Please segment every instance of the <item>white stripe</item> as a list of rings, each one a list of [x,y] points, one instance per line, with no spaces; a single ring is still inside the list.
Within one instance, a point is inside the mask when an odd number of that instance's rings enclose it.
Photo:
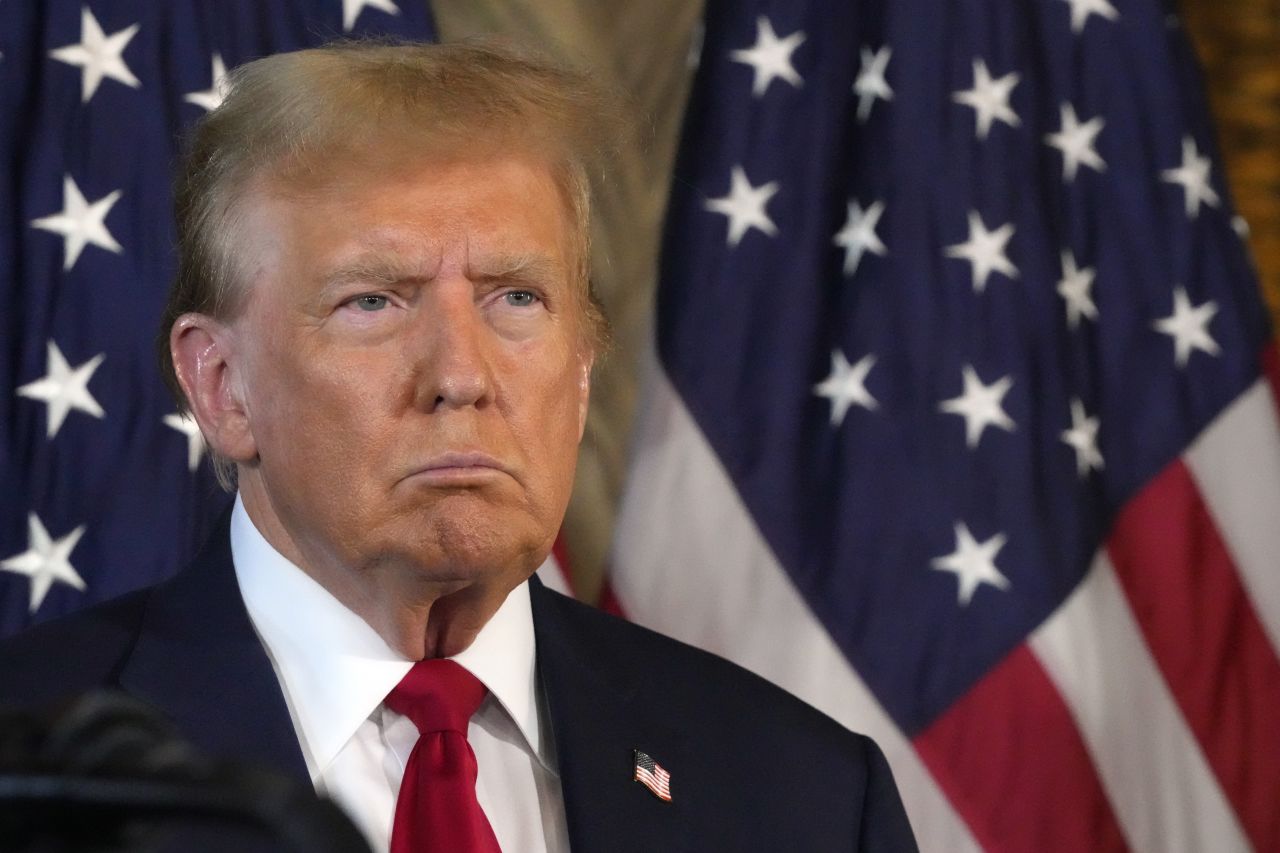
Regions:
[[[1108,556],[1098,554],[1088,576],[1056,613],[1032,634],[1030,645],[1071,710],[1130,846],[1135,850],[1165,853],[1250,850],[1243,831],[1157,668],[1127,602]]]
[[[1201,434],[1184,457],[1232,556],[1242,582],[1273,647],[1280,647],[1280,499],[1280,420],[1272,393],[1265,380],[1260,380],[1236,400]]]
[[[565,569],[558,562],[552,553],[538,569],[536,573],[545,586],[570,597],[574,595],[570,587]]]
[[[978,851],[978,845],[926,770],[912,746],[883,710],[798,594],[751,519],[723,468],[651,355],[647,360],[646,397],[640,408],[628,489],[617,524],[612,561],[612,586],[627,614],[642,624],[724,656],[779,684],[850,728],[870,735],[885,750],[922,851]]]

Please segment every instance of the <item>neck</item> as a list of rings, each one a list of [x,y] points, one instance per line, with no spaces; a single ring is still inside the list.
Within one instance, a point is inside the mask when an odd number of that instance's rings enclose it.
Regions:
[[[401,572],[386,570],[378,577],[363,577],[358,589],[349,589],[346,596],[326,586],[335,597],[369,624],[390,647],[412,660],[455,656],[468,648],[485,625],[505,600],[508,590],[496,591],[481,583],[432,583],[413,576],[411,571]]]

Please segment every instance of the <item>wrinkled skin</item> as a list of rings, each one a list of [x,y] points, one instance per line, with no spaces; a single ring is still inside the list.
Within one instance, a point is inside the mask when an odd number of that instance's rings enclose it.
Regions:
[[[375,170],[334,176],[317,188],[288,188],[260,180],[243,203],[238,258],[251,284],[245,308],[227,324],[196,313],[182,316],[170,339],[180,379],[209,443],[238,464],[239,486],[249,515],[268,541],[374,627],[390,645],[412,659],[455,654],[465,648],[511,590],[533,572],[549,551],[567,504],[586,413],[591,356],[575,281],[569,215],[548,170],[531,158],[494,156],[480,159],[424,162],[402,157]]]

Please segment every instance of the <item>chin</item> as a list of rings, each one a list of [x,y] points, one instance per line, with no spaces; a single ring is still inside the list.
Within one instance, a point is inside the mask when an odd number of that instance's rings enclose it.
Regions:
[[[527,515],[513,517],[507,513],[493,512],[480,517],[434,514],[423,522],[407,537],[396,541],[415,541],[416,547],[404,555],[419,573],[434,580],[452,580],[471,582],[508,578],[513,586],[532,574],[545,559],[554,540],[554,532],[548,535],[544,528]]]

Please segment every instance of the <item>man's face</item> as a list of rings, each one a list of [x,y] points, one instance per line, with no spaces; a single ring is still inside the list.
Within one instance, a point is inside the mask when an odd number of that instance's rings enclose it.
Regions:
[[[569,215],[548,170],[532,160],[499,157],[469,162],[410,162],[339,176],[318,190],[289,194],[259,186],[245,203],[245,233],[251,291],[245,310],[232,326],[238,360],[238,378],[258,461],[241,469],[241,489],[257,488],[306,563],[328,572],[409,571],[431,581],[477,582],[509,588],[524,579],[548,553],[568,500],[586,409],[591,358],[575,283]]]

